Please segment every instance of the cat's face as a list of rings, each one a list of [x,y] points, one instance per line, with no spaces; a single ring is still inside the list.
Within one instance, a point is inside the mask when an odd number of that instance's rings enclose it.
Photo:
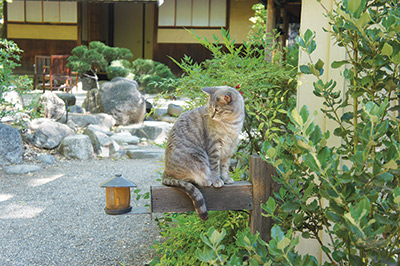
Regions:
[[[242,112],[244,107],[243,98],[241,94],[235,89],[231,87],[227,86],[221,86],[217,87],[203,88],[201,89],[209,95],[208,107],[208,111],[212,119],[219,120],[226,119],[233,115],[236,115]]]

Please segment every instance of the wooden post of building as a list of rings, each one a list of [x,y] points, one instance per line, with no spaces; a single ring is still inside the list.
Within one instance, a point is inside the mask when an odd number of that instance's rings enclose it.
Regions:
[[[276,21],[275,11],[274,0],[268,0],[267,7],[267,22],[266,20],[267,33],[273,33],[273,29],[275,29]]]
[[[268,0],[267,4],[267,8],[266,27],[266,32],[267,36],[266,41],[267,43],[269,40],[268,35],[273,36],[274,36],[274,34],[273,30],[275,29],[276,25],[276,18],[275,11],[274,0]],[[273,51],[269,50],[268,43],[265,44],[267,44],[265,48],[265,56],[266,60],[271,62],[272,60],[273,55]],[[275,42],[273,39],[271,45],[273,46]]]
[[[258,156],[251,155],[249,160],[250,182],[252,183],[253,193],[253,208],[250,212],[249,226],[253,234],[259,232],[261,238],[265,241],[269,241],[271,238],[270,232],[272,225],[272,219],[262,216],[263,211],[261,205],[267,201],[272,194],[273,183],[272,176],[273,172],[275,171],[273,167],[263,160]]]

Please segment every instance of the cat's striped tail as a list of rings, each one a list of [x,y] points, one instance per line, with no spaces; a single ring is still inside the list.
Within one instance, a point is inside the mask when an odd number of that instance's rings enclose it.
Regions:
[[[163,185],[175,187],[179,189],[188,195],[192,202],[195,209],[199,216],[202,220],[206,220],[208,219],[208,215],[207,208],[205,202],[205,200],[202,194],[198,188],[191,183],[181,180],[171,179],[165,176],[165,173],[162,178],[162,183]]]

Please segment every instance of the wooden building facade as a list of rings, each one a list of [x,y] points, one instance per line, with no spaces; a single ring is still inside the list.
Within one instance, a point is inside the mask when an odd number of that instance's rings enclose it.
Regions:
[[[18,71],[22,73],[31,73],[35,55],[70,54],[74,46],[85,45],[92,41],[101,41],[111,46],[129,48],[132,52],[135,58],[149,58],[166,64],[172,68],[174,72],[178,71],[177,66],[170,60],[169,56],[178,60],[186,54],[191,56],[195,61],[199,62],[209,57],[209,52],[199,44],[186,29],[193,29],[197,35],[211,39],[213,34],[220,35],[222,27],[229,30],[232,38],[238,43],[245,41],[252,24],[248,19],[255,14],[251,7],[260,1],[254,0],[125,0],[15,0],[5,5],[5,28],[6,38],[15,41],[24,52],[22,56],[22,66]],[[281,12],[280,7],[289,11],[292,19],[300,21],[300,0],[273,1],[272,5],[266,0],[261,2],[274,8],[273,23],[273,28],[285,12]]]

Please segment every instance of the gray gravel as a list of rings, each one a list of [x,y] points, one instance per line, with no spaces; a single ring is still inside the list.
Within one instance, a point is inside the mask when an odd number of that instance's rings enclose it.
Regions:
[[[20,175],[6,174],[0,169],[0,265],[25,265],[144,265],[151,260],[153,251],[149,247],[159,238],[157,224],[148,214],[111,216],[105,214],[105,190],[98,186],[104,181],[119,173],[136,184],[144,192],[148,191],[151,184],[158,183],[156,171],[161,169],[158,159],[145,159],[137,160],[123,159],[119,160],[101,159],[85,161],[62,161],[50,166],[42,163],[43,170],[28,174]],[[143,206],[149,201],[144,199],[137,202],[132,192],[131,207]]]

